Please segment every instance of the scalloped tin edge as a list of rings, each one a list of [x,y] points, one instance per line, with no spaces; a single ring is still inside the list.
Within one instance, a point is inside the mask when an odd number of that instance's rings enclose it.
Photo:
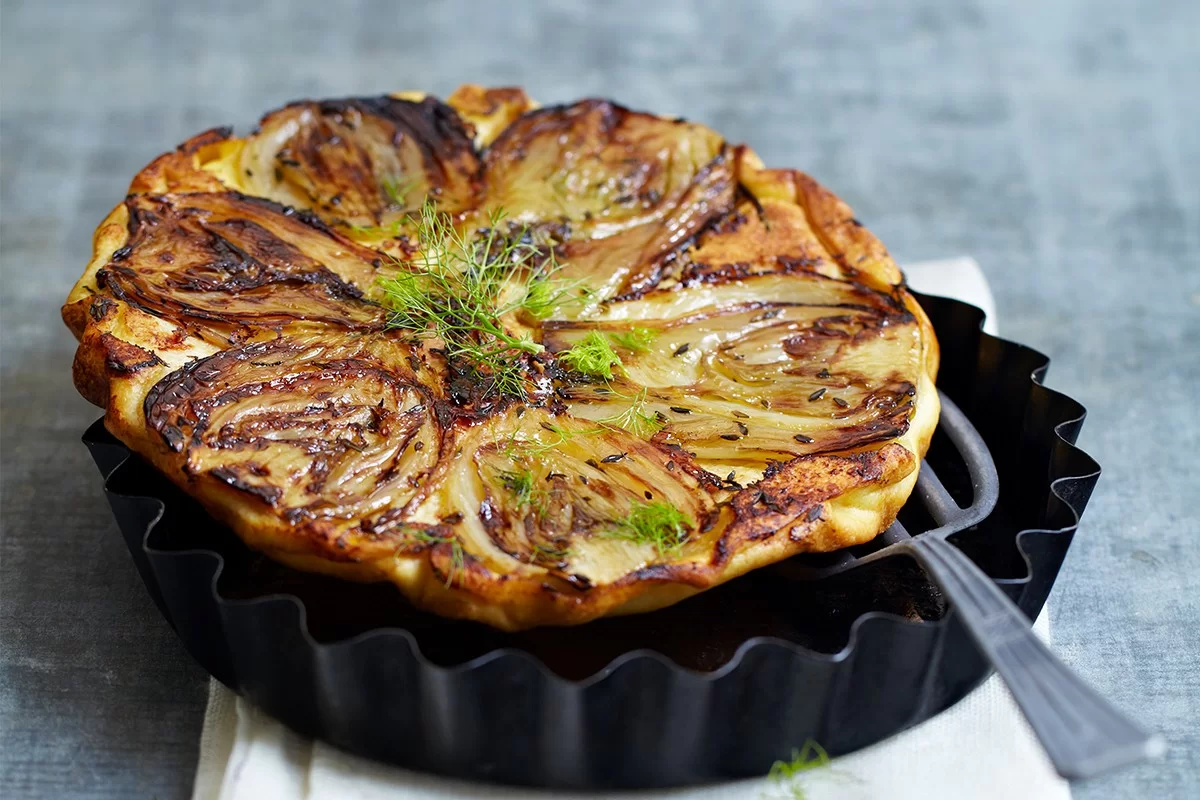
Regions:
[[[340,641],[319,642],[309,632],[305,603],[293,594],[274,594],[243,600],[224,599],[216,589],[225,558],[214,550],[163,551],[149,546],[148,538],[163,518],[167,503],[160,497],[116,492],[111,486],[132,454],[95,423],[83,437],[105,478],[105,490],[150,595],[193,655],[209,672],[296,730],[366,756],[414,768],[476,780],[567,788],[666,787],[760,774],[807,737],[820,741],[833,754],[847,753],[924,721],[960,699],[989,672],[952,609],[939,620],[917,622],[875,610],[852,622],[847,643],[838,653],[820,653],[780,638],[760,635],[743,641],[729,661],[712,672],[695,672],[652,650],[629,650],[583,680],[564,679],[526,651],[506,646],[450,667],[429,662],[411,631],[380,627]],[[1008,386],[1008,398],[1024,398],[1020,433],[1046,455],[1049,484],[1039,526],[1016,531],[1014,542],[1027,574],[997,580],[1032,618],[1043,605],[1100,471],[1095,461],[1073,445],[1086,412],[1078,402],[1041,384],[1050,359],[1034,350],[981,332],[983,312],[958,301],[922,296],[940,335],[949,326],[963,339],[974,338],[977,374],[991,353],[1000,357],[992,372],[1024,366],[1024,385]],[[991,374],[990,382],[1021,382]]]

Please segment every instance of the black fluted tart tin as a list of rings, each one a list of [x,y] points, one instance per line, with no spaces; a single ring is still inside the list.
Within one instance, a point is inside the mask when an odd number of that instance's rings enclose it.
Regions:
[[[110,504],[149,594],[195,659],[220,681],[293,729],[354,753],[405,767],[482,781],[564,788],[668,787],[758,775],[810,738],[836,756],[870,745],[940,713],[980,683],[990,671],[963,626],[911,557],[887,557],[819,581],[794,581],[781,569],[765,568],[661,611],[562,628],[505,633],[474,623],[444,619],[412,609],[390,584],[360,585],[289,570],[251,551],[192,500],[109,435],[98,421],[83,437],[103,475]],[[1085,413],[1080,403],[1041,385],[1049,359],[1032,349],[982,333],[982,311],[957,301],[920,295],[943,351],[938,386],[963,409],[987,442],[1000,475],[1000,502],[984,523],[951,537],[1034,619],[1046,600],[1099,474],[1098,464],[1074,445]],[[964,472],[941,434],[936,434],[928,458],[952,493],[971,490],[953,483]],[[909,502],[900,518],[920,513],[919,504]]]

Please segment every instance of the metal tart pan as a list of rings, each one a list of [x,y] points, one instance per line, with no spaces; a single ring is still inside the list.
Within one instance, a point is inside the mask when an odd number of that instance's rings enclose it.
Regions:
[[[785,569],[762,569],[665,610],[637,616],[602,620],[578,627],[507,634],[472,623],[442,619],[410,608],[391,585],[358,585],[289,570],[258,555],[96,423],[83,437],[105,479],[104,488],[128,548],[151,597],[194,658],[217,679],[296,731],[381,762],[473,780],[543,787],[600,789],[677,786],[759,775],[811,738],[835,756],[857,750],[921,723],[957,702],[988,675],[988,667],[956,615],[910,557],[887,557],[816,582],[788,579]],[[1086,412],[1078,402],[1042,385],[1049,359],[1030,348],[981,333],[982,311],[957,301],[921,295],[942,347],[939,387],[963,409],[989,446],[1000,476],[1000,501],[984,522],[952,537],[1033,619],[1043,607],[1098,477],[1099,465],[1074,445]],[[962,469],[944,438],[936,434],[928,458],[952,493]],[[911,501],[900,514],[910,532],[922,524]]]

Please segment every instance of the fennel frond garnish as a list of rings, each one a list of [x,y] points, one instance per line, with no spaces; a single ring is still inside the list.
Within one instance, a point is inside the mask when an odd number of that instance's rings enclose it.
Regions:
[[[415,222],[419,251],[413,262],[403,264],[405,271],[380,281],[384,304],[390,312],[388,325],[443,340],[447,357],[465,363],[479,376],[486,393],[523,398],[528,390],[526,356],[540,354],[545,348],[526,334],[515,335],[505,326],[504,317],[523,311],[539,319],[571,301],[572,284],[552,277],[559,270],[551,248],[537,245],[528,227],[510,226],[507,233],[500,230],[505,216],[501,210],[491,213],[488,227],[471,237],[458,230],[451,215],[439,212],[431,201],[425,201]]]
[[[439,544],[449,544],[451,548],[451,567],[449,572],[446,576],[446,586],[449,587],[458,573],[462,570],[465,563],[465,555],[461,543],[453,533],[442,534],[413,526],[405,526],[400,533],[399,544],[394,554],[398,557],[415,546],[433,546]]]
[[[644,438],[653,434],[663,427],[665,423],[659,414],[651,413],[647,410],[648,400],[648,388],[642,387],[638,393],[631,397],[619,396],[629,401],[629,405],[621,412],[599,419],[599,422],[626,430],[636,436]]]
[[[660,501],[645,502],[635,501],[624,518],[613,521],[612,526],[601,535],[607,538],[620,539],[653,546],[659,555],[678,553],[687,539],[689,530],[696,525],[688,516],[673,506]]]

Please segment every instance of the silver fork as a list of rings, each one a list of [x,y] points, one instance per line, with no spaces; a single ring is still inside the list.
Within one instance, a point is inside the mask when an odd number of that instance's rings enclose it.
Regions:
[[[920,562],[960,616],[973,640],[1003,679],[1058,772],[1064,779],[1085,779],[1106,771],[1164,754],[1166,744],[1159,735],[1148,733],[1097,693],[1051,652],[1032,630],[1023,612],[965,553],[946,540],[947,535],[962,528],[963,511],[932,470],[923,465],[916,489],[939,528],[898,542],[887,550],[906,549]],[[975,494],[972,507],[984,509],[983,518],[995,504],[995,498],[979,498],[980,492],[997,492],[998,482],[995,465],[985,444],[970,424],[943,426],[968,465]],[[943,394],[943,413],[964,418],[962,412]]]

